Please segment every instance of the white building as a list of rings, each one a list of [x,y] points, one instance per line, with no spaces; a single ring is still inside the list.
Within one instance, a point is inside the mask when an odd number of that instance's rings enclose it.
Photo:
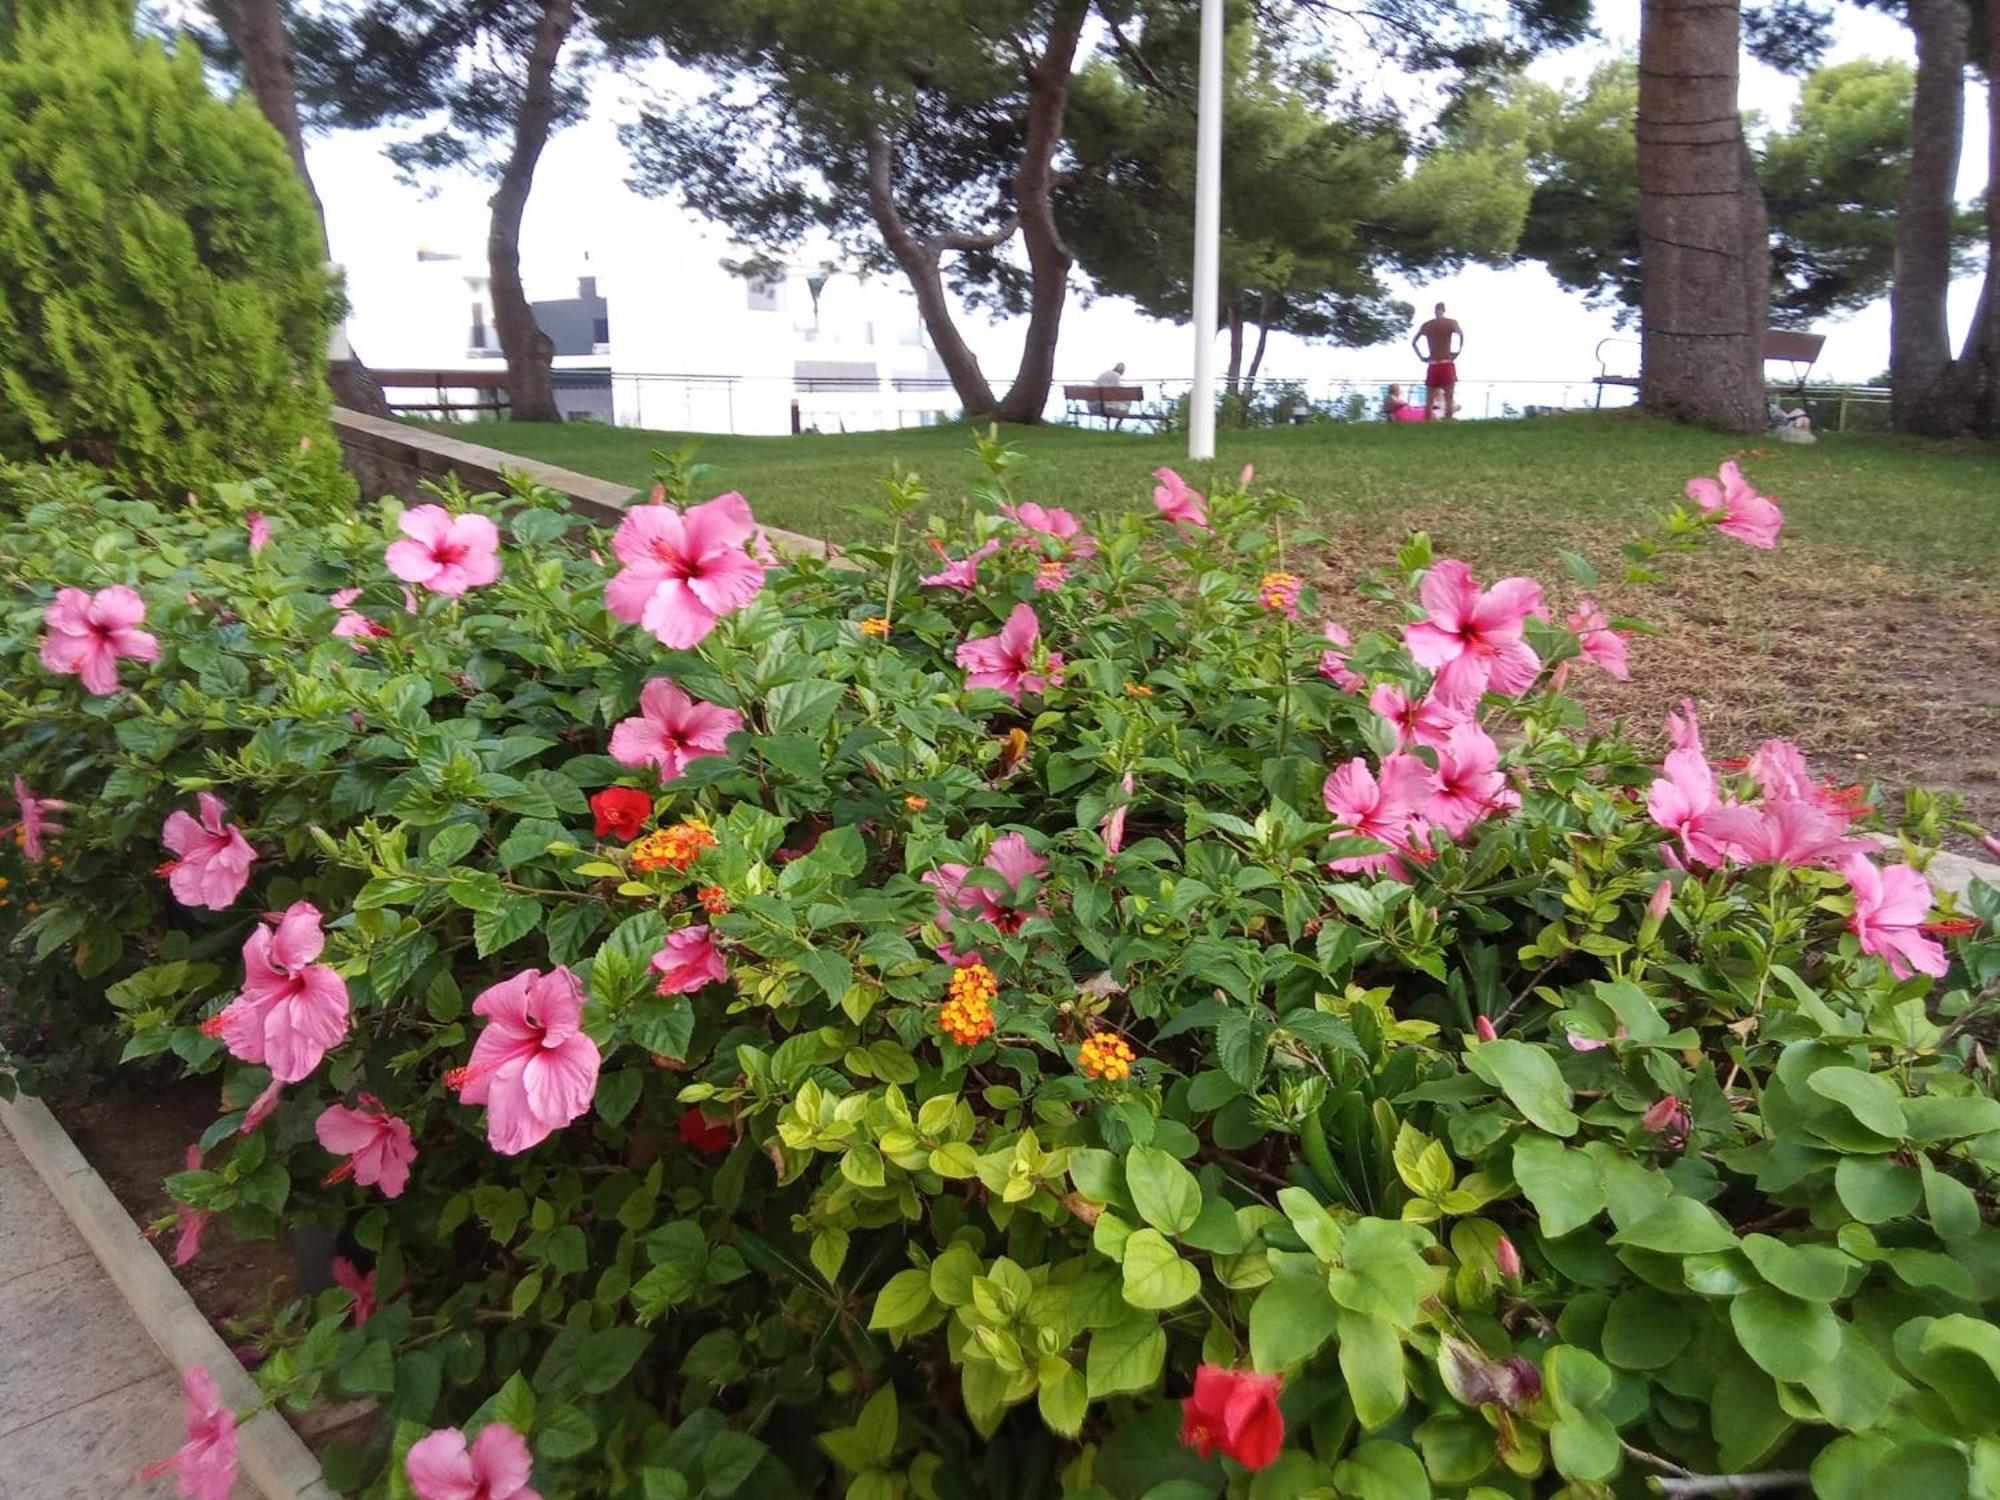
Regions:
[[[588,253],[565,284],[530,275],[527,289],[544,331],[557,341],[558,401],[567,416],[677,431],[782,434],[800,430],[846,431],[924,425],[956,415],[957,399],[923,332],[913,296],[902,284],[800,263],[767,280],[740,274],[744,253],[717,234],[651,203],[646,234],[617,234],[607,247]],[[377,238],[347,268],[352,342],[360,356],[377,369],[450,371],[498,367],[484,255],[407,242],[401,248]],[[421,393],[390,391],[391,402],[434,399]],[[449,399],[472,401],[469,390]]]

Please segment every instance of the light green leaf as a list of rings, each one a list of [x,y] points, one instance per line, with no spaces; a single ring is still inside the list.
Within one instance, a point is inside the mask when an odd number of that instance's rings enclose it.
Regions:
[[[1341,1495],[1356,1500],[1431,1500],[1432,1490],[1421,1459],[1408,1444],[1386,1440],[1369,1440],[1360,1444],[1335,1468],[1335,1483]]]
[[[1086,1362],[1087,1397],[1094,1401],[1111,1395],[1148,1390],[1158,1379],[1164,1360],[1167,1339],[1155,1316],[1137,1316],[1091,1333]]]
[[[1812,1091],[1840,1105],[1865,1128],[1889,1139],[1902,1140],[1907,1132],[1901,1091],[1885,1076],[1864,1072],[1856,1067],[1822,1067],[1809,1075],[1806,1081]]]
[[[1758,1288],[1734,1298],[1730,1307],[1731,1322],[1744,1352],[1774,1379],[1800,1382],[1820,1372],[1839,1352],[1842,1340],[1840,1320],[1824,1305],[1768,1288]]]
[[[1144,1228],[1135,1231],[1126,1242],[1123,1259],[1123,1294],[1128,1305],[1149,1310],[1165,1310],[1180,1306],[1199,1292],[1200,1278],[1196,1268],[1180,1257],[1168,1240],[1155,1229]]]
[[[1552,1056],[1539,1046],[1503,1039],[1475,1045],[1465,1051],[1467,1065],[1480,1077],[1499,1088],[1528,1121],[1551,1134],[1566,1138],[1575,1134],[1580,1124],[1571,1107],[1572,1095]]]
[[[1338,1313],[1338,1362],[1357,1416],[1363,1427],[1371,1431],[1386,1425],[1402,1411],[1407,1395],[1402,1344],[1396,1329],[1379,1319],[1343,1310]]]
[[[929,1308],[932,1297],[930,1273],[914,1268],[899,1272],[886,1283],[878,1294],[868,1327],[875,1330],[891,1330],[916,1322]]]
[[[1691,1199],[1677,1196],[1668,1199],[1643,1218],[1613,1236],[1611,1243],[1676,1255],[1715,1253],[1736,1248],[1736,1237],[1725,1221],[1712,1209]]]
[[[1336,1331],[1339,1313],[1321,1277],[1316,1275],[1287,1274],[1274,1277],[1257,1295],[1250,1312],[1250,1346],[1254,1367],[1265,1373],[1277,1373],[1311,1358]]]
[[[1550,1137],[1537,1133],[1525,1133],[1517,1140],[1512,1158],[1515,1178],[1540,1217],[1542,1231],[1551,1238],[1561,1238],[1595,1218],[1606,1206],[1605,1190],[1597,1164],[1588,1156]]]
[[[1829,1302],[1841,1296],[1855,1261],[1843,1252],[1829,1245],[1792,1245],[1763,1234],[1750,1234],[1741,1239],[1742,1248],[1761,1276],[1778,1290],[1806,1300]]]
[[[1167,1152],[1146,1144],[1132,1147],[1125,1161],[1126,1181],[1133,1203],[1146,1223],[1166,1236],[1179,1235],[1194,1223],[1201,1210],[1201,1188],[1194,1176]]]

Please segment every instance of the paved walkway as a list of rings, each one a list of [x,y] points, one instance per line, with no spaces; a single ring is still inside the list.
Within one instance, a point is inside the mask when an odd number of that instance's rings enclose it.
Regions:
[[[145,1485],[137,1482],[138,1470],[171,1455],[182,1441],[183,1407],[178,1376],[146,1333],[97,1260],[4,1127],[0,1129],[0,1490],[8,1500],[165,1500],[176,1493],[171,1473]],[[241,1477],[233,1495],[250,1500],[259,1492]]]

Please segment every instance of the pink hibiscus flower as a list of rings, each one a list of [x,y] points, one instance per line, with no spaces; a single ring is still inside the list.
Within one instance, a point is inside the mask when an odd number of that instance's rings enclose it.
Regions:
[[[1095,551],[1095,540],[1081,530],[1081,525],[1071,513],[1063,509],[1027,502],[1018,505],[1004,504],[1000,507],[1003,513],[1029,532],[1052,538],[1061,543],[1065,551],[1088,557]]]
[[[1209,522],[1203,505],[1204,495],[1190,487],[1171,467],[1161,467],[1155,471],[1156,485],[1152,493],[1153,500],[1160,515],[1176,527],[1208,530]]]
[[[173,1263],[177,1267],[185,1266],[198,1256],[206,1228],[213,1215],[212,1210],[176,1203],[178,1231]],[[198,1144],[189,1143],[184,1154],[184,1169],[188,1171],[201,1170],[204,1159]]]
[[[670,782],[682,775],[688,763],[698,758],[725,754],[727,737],[743,728],[743,716],[737,711],[692,698],[668,678],[653,678],[641,689],[639,714],[620,721],[612,731],[608,751],[617,762],[632,768],[657,767],[662,781]]]
[[[330,1185],[351,1177],[360,1186],[379,1186],[385,1198],[394,1199],[405,1190],[412,1162],[417,1154],[410,1125],[388,1112],[375,1095],[360,1094],[358,1109],[337,1103],[327,1107],[315,1120],[315,1134],[323,1150],[346,1159],[327,1176],[323,1185]]]
[[[340,613],[331,633],[336,637],[350,640],[351,649],[359,653],[367,651],[366,639],[387,637],[391,634],[386,627],[348,607],[361,596],[362,590],[358,587],[337,591],[331,595],[329,601]],[[413,613],[415,601],[413,596],[406,587],[405,592]]]
[[[1358,693],[1366,689],[1366,679],[1349,667],[1348,650],[1353,644],[1350,634],[1337,622],[1327,621],[1321,631],[1330,647],[1321,653],[1317,668],[1319,674],[1346,692]]]
[[[270,543],[272,536],[272,529],[268,519],[262,512],[252,511],[246,515],[246,524],[249,553],[254,556]]]
[[[1743,477],[1734,461],[1724,461],[1720,467],[1720,482],[1702,475],[1687,481],[1686,492],[1706,514],[1723,516],[1716,528],[1721,532],[1756,548],[1773,549],[1784,519],[1782,511],[1775,502],[1757,493]]]
[[[168,875],[171,893],[184,905],[220,911],[232,906],[247,882],[256,853],[234,825],[225,825],[226,806],[210,792],[198,792],[199,821],[181,809],[171,813],[163,825],[161,839],[179,857],[159,867]]]
[[[484,1427],[469,1449],[463,1433],[455,1427],[434,1431],[411,1446],[405,1458],[405,1471],[418,1500],[541,1500],[531,1487],[532,1461],[527,1443],[520,1433],[503,1423],[493,1422]]]
[[[1859,786],[1839,787],[1830,780],[1815,780],[1808,770],[1804,755],[1794,743],[1780,739],[1766,740],[1749,759],[1747,769],[1760,785],[1767,801],[1787,800],[1808,802],[1848,822],[1866,814],[1865,789]]]
[[[951,588],[970,595],[978,587],[978,566],[999,551],[1001,544],[998,539],[991,539],[962,559],[952,560],[942,543],[933,538],[929,542],[944,564],[940,572],[919,578],[921,586]]]
[[[1825,865],[1868,848],[1869,844],[1846,837],[1846,820],[1810,802],[1783,799],[1754,805],[1728,804],[1716,808],[1703,822],[1703,831],[1730,856],[1747,864]]]
[[[1664,762],[1664,775],[1650,783],[1647,798],[1648,814],[1656,824],[1676,836],[1689,862],[1701,866],[1718,866],[1724,862],[1727,850],[1710,825],[1719,808],[1713,773],[1697,742],[1671,751]]]
[[[1585,596],[1566,621],[1568,628],[1577,636],[1582,655],[1618,680],[1629,680],[1627,633],[1611,630],[1608,620],[1594,599]]]
[[[1439,751],[1446,744],[1453,729],[1467,721],[1467,715],[1461,708],[1441,702],[1434,695],[1413,699],[1393,684],[1384,683],[1377,686],[1369,696],[1369,706],[1395,729],[1398,749],[1405,750],[1415,745]]]
[[[31,863],[40,863],[46,856],[44,840],[46,836],[62,833],[62,825],[49,815],[53,812],[68,810],[68,803],[60,800],[38,797],[30,790],[21,775],[15,774],[12,779],[13,793],[19,813],[19,820],[14,826],[17,841],[25,858]]]
[[[1705,756],[1695,705],[1691,699],[1685,697],[1681,702],[1678,712],[1670,709],[1666,715],[1666,725],[1671,745],[1677,749],[1690,749]]]
[[[615,618],[640,625],[669,647],[688,650],[706,639],[722,616],[747,606],[764,585],[765,571],[744,549],[756,528],[744,496],[733,491],[681,512],[661,503],[630,508],[614,536],[613,551],[625,565],[605,587],[606,607]]]
[[[1943,947],[1920,931],[1932,905],[1932,890],[1925,877],[1905,863],[1878,870],[1866,856],[1857,852],[1841,858],[1838,868],[1849,884],[1854,898],[1854,911],[1848,927],[1858,937],[1862,951],[1882,959],[1897,979],[1908,979],[1915,971],[1939,977],[1945,974],[1950,964]]]
[[[460,596],[473,588],[491,584],[500,576],[498,529],[489,518],[472,512],[454,516],[440,505],[426,504],[403,512],[397,522],[405,538],[389,545],[384,554],[385,565],[394,576],[443,596]]]
[[[1415,660],[1437,673],[1435,692],[1442,700],[1456,704],[1470,703],[1487,691],[1513,696],[1531,686],[1540,670],[1540,659],[1524,638],[1525,620],[1543,611],[1540,586],[1528,578],[1504,578],[1482,592],[1464,562],[1448,558],[1427,570],[1419,595],[1429,614],[1428,620],[1404,626],[1404,641]]]
[[[694,993],[709,984],[723,982],[727,977],[726,962],[714,941],[711,930],[706,924],[679,928],[666,937],[666,947],[652,957],[650,964],[661,976],[656,989],[662,995]]]
[[[1134,790],[1134,777],[1128,772],[1123,775],[1121,784],[1123,796],[1100,820],[1099,829],[1108,856],[1115,856],[1122,850],[1126,823]]]
[[[936,892],[939,921],[948,922],[955,912],[986,922],[1005,934],[1016,933],[1035,912],[1024,912],[1002,904],[993,890],[963,884],[970,868],[962,863],[947,862],[920,878]],[[1002,877],[1010,892],[1016,893],[1027,878],[1040,876],[1046,869],[1047,859],[1033,852],[1022,833],[1008,833],[995,839],[982,864]]]
[[[52,673],[78,676],[86,690],[94,696],[108,696],[118,690],[118,660],[127,659],[150,663],[158,659],[159,647],[154,635],[137,628],[145,618],[145,603],[133,589],[114,584],[91,594],[80,588],[62,588],[44,612],[45,633],[40,646],[40,661]]]
[[[372,1269],[364,1274],[345,1256],[336,1256],[331,1264],[332,1277],[336,1285],[351,1294],[353,1301],[350,1309],[354,1326],[362,1327],[377,1310],[376,1294],[379,1270]]]
[[[1035,670],[1040,626],[1034,610],[1025,603],[1016,605],[997,635],[966,640],[956,651],[957,664],[968,670],[967,689],[994,688],[1018,704],[1023,692],[1043,693],[1049,684],[1062,683],[1064,658],[1058,653],[1048,652],[1046,666],[1042,671]]]
[[[227,1500],[235,1484],[238,1464],[235,1414],[223,1403],[215,1381],[202,1366],[192,1366],[184,1371],[182,1384],[186,1408],[184,1431],[187,1439],[172,1458],[143,1469],[138,1478],[147,1483],[172,1469],[175,1473],[178,1492],[186,1500]]]
[[[1462,837],[1474,824],[1492,812],[1520,803],[1498,767],[1500,751],[1489,735],[1475,723],[1466,720],[1453,728],[1444,747],[1438,750],[1438,766],[1419,810],[1424,819],[1445,829],[1454,838]]]
[[[1330,772],[1323,786],[1323,801],[1334,822],[1335,835],[1371,838],[1388,846],[1382,852],[1341,857],[1330,862],[1330,868],[1339,873],[1401,874],[1400,853],[1411,853],[1411,823],[1429,790],[1429,772],[1420,760],[1400,752],[1383,759],[1379,774],[1371,772],[1365,757],[1357,757]]]
[[[595,1095],[601,1058],[597,1045],[580,1029],[584,994],[574,974],[564,966],[545,974],[529,968],[482,992],[474,1002],[474,1013],[488,1018],[465,1067],[446,1075],[445,1086],[457,1090],[463,1103],[488,1105],[488,1143],[503,1155],[523,1153],[587,1111]]]
[[[243,946],[245,977],[238,997],[201,1028],[210,1035],[220,1035],[231,1054],[244,1061],[265,1064],[278,1082],[290,1084],[306,1078],[348,1029],[349,999],[345,982],[331,967],[315,962],[325,946],[319,910],[309,902],[298,901],[278,917],[259,924]]]

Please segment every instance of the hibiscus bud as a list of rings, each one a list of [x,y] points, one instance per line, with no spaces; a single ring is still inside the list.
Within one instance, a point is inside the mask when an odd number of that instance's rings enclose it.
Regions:
[[[1475,1017],[1474,1026],[1475,1032],[1480,1042],[1491,1042],[1498,1039],[1498,1033],[1491,1019],[1483,1015]]]
[[[1655,888],[1648,902],[1647,910],[1649,918],[1656,922],[1663,920],[1670,906],[1673,892],[1670,880],[1663,877]]]
[[[2000,835],[1988,833],[1981,836],[1981,842],[1986,849],[1997,857],[2000,857]]]
[[[1662,1133],[1685,1123],[1686,1113],[1683,1104],[1676,1095],[1667,1095],[1646,1110],[1641,1119],[1641,1128],[1650,1133]]]
[[[1519,1253],[1509,1237],[1502,1234],[1497,1241],[1494,1254],[1497,1268],[1502,1277],[1510,1282],[1518,1282],[1523,1274],[1523,1264]]]
[[[1542,1392],[1542,1378],[1534,1365],[1523,1356],[1515,1355],[1501,1361],[1496,1371],[1496,1382],[1500,1395],[1498,1404],[1510,1410],[1539,1398]]]

